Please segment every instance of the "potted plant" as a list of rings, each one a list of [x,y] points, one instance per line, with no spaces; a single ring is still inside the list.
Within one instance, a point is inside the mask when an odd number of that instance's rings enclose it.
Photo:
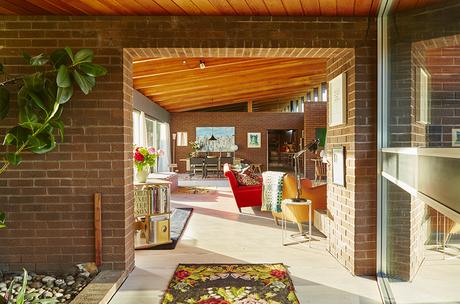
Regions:
[[[190,153],[189,154],[190,157],[196,157],[198,155],[198,151],[202,148],[201,144],[197,141],[193,141],[189,142],[189,143],[193,151]]]

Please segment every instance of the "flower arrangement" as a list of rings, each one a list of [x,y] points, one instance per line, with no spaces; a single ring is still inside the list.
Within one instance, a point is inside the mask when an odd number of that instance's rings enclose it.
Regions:
[[[202,148],[202,145],[197,141],[190,141],[189,143],[193,151],[190,153],[189,154],[190,157],[192,157],[196,156],[198,151]]]
[[[156,165],[156,161],[158,157],[159,157],[165,154],[164,153],[162,149],[156,150],[155,148],[151,147],[136,147],[134,151],[134,164],[136,167],[138,171],[142,171],[146,166],[152,167]]]

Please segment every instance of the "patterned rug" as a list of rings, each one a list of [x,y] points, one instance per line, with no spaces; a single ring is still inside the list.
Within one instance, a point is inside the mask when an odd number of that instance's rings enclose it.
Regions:
[[[215,189],[211,189],[204,187],[197,187],[185,186],[181,186],[177,188],[175,192],[181,193],[196,194],[206,194],[211,192],[215,192]]]
[[[293,285],[286,268],[283,264],[179,264],[164,296],[162,304],[176,303],[177,304],[300,304],[295,294]]]

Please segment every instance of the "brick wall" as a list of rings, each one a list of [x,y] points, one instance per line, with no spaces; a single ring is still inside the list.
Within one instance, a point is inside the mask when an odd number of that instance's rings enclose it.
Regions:
[[[316,137],[316,128],[326,128],[327,124],[327,102],[304,102],[304,144],[308,144],[310,141]],[[305,156],[306,173],[306,177],[313,180],[315,176],[315,172],[314,163],[309,159],[318,157],[319,155],[315,155],[311,153],[307,152]]]
[[[75,48],[89,47],[95,50],[97,63],[105,65],[110,73],[99,81],[91,96],[76,95],[65,112],[66,134],[65,143],[48,155],[31,157],[19,168],[0,177],[1,208],[7,212],[10,220],[8,229],[0,232],[0,268],[15,269],[25,267],[31,270],[68,268],[75,263],[94,259],[92,219],[93,215],[92,196],[96,191],[103,194],[103,259],[105,268],[131,269],[134,263],[134,252],[132,244],[132,227],[133,215],[132,192],[131,132],[132,91],[131,68],[133,58],[149,57],[206,56],[332,57],[339,56],[344,48],[356,49],[356,55],[362,57],[365,63],[375,67],[375,60],[358,51],[375,42],[375,20],[366,18],[263,17],[87,17],[2,16],[0,23],[0,57],[10,74],[26,71],[20,54],[24,51],[34,54],[68,46]],[[351,168],[350,174],[366,178],[372,158]],[[355,107],[356,111],[363,110],[365,119],[370,117],[366,107],[371,111],[375,100],[373,95],[369,105],[364,98],[362,103]],[[367,82],[376,82],[371,70],[363,76],[364,88],[357,84],[357,88],[367,90]],[[356,197],[342,197],[351,207]],[[1,135],[11,121],[2,122]],[[351,137],[345,140],[362,139],[368,145],[366,137]],[[340,225],[348,228],[350,221],[343,221]],[[351,187],[350,192],[363,190]],[[368,222],[370,229],[374,229],[372,221]],[[369,274],[376,272],[366,267]],[[356,211],[351,210],[352,218]],[[357,117],[360,113],[351,113]]]
[[[426,50],[426,67],[431,77],[431,122],[428,128],[429,137],[427,141],[427,146],[434,147],[452,147],[452,128],[460,128],[460,47],[456,47],[449,47],[432,49]]]
[[[235,144],[239,147],[235,157],[246,159],[253,163],[258,163],[262,164],[262,169],[266,171],[267,159],[267,129],[293,129],[302,130],[303,126],[303,113],[292,113],[236,112],[217,112],[213,113],[203,112],[185,112],[183,113],[171,113],[171,123],[170,125],[171,133],[182,132],[187,132],[189,141],[195,140],[196,136],[196,127],[225,127],[223,126],[235,127]],[[261,148],[247,148],[247,132],[260,132],[262,136],[261,139]],[[176,161],[182,158],[187,158],[192,149],[189,146],[185,147],[180,146],[176,148]],[[183,162],[178,162],[180,172],[185,170],[185,166]]]
[[[371,63],[376,59],[376,45],[370,42],[369,46],[343,52],[342,56],[328,60],[327,76],[329,81],[341,73],[346,73],[347,85],[347,121],[342,125],[328,128],[326,150],[331,156],[333,147],[345,147],[346,167],[345,187],[332,184],[332,168],[328,165],[328,209],[332,218],[332,224],[330,238],[330,251],[338,260],[354,273],[358,275],[375,273],[376,261],[376,131],[376,86],[375,82],[376,72],[375,65]]]

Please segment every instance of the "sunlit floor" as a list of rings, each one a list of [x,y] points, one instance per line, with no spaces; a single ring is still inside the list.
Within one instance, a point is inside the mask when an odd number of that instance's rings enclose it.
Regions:
[[[445,303],[460,303],[460,294],[459,290],[460,276],[460,245],[456,244],[450,248],[446,249],[445,254],[441,251],[432,248],[425,250],[425,259],[412,282],[391,282],[391,287],[394,297],[398,303],[410,304]]]
[[[145,250],[136,252],[136,267],[111,301],[112,304],[147,303],[151,304],[160,303],[164,291],[178,263],[272,263],[283,262],[288,267],[296,289],[296,293],[301,303],[381,303],[376,281],[372,278],[354,277],[335,260],[326,250],[328,241],[321,237],[319,232],[315,233],[315,239],[310,248],[305,244],[281,246],[281,230],[266,213],[255,212],[250,208],[243,208],[244,214],[239,214],[230,189],[226,185],[226,180],[207,181],[212,186],[210,192],[205,194],[196,194],[178,193],[173,195],[173,207],[193,207],[194,211],[181,240],[175,250]],[[194,186],[196,182],[181,182],[182,185]],[[296,231],[293,225],[291,231]]]

